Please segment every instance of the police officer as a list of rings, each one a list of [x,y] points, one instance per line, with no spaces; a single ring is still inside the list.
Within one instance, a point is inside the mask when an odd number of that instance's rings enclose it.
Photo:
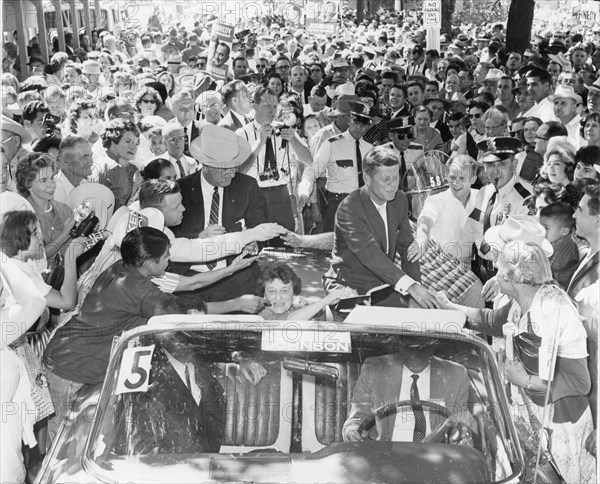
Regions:
[[[414,119],[412,115],[400,116],[391,120],[386,123],[391,142],[386,145],[399,152],[401,160],[400,167],[400,173],[402,181],[400,186],[403,191],[407,191],[406,180],[406,172],[418,157],[424,153],[423,146],[412,143],[413,135]]]
[[[483,240],[483,234],[491,227],[502,224],[505,219],[512,215],[529,215],[530,211],[528,205],[524,203],[526,198],[530,196],[529,191],[516,181],[514,174],[518,162],[515,158],[515,154],[521,149],[521,143],[517,138],[509,137],[497,137],[488,139],[477,144],[477,148],[482,151],[483,155],[480,160],[484,165],[485,173],[490,182],[480,189],[475,204],[475,209],[469,217],[479,223],[477,240],[483,241],[478,244],[478,254],[473,268],[478,276],[485,282],[494,275],[496,271],[491,262],[485,258],[489,254],[490,248]]]
[[[351,100],[349,126],[346,131],[330,138],[320,146],[315,156],[313,165],[305,170],[298,189],[299,203],[300,210],[307,204],[316,179],[321,176],[326,176],[325,195],[327,206],[325,210],[324,231],[333,231],[335,214],[338,206],[346,195],[363,185],[362,178],[362,158],[374,147],[362,138],[371,126],[373,118],[369,106],[361,102]]]

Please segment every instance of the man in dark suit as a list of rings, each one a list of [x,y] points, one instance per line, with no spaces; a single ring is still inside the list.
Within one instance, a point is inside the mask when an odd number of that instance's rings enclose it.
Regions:
[[[362,164],[365,185],[347,196],[338,208],[335,219],[335,235],[331,269],[326,277],[356,290],[361,294],[384,284],[391,286],[390,294],[378,304],[383,306],[406,307],[407,303],[406,296],[411,296],[421,307],[432,308],[438,307],[436,300],[420,283],[420,271],[418,261],[418,252],[409,223],[407,196],[399,190],[400,176],[399,170],[400,158],[396,151],[387,146],[379,146],[372,149],[364,158]],[[393,263],[397,259],[401,267]]]
[[[247,87],[243,81],[237,80],[228,83],[223,89],[223,102],[228,107],[229,111],[221,120],[218,124],[218,126],[224,127],[234,132],[248,123],[247,115],[252,109],[252,100],[247,91]]]
[[[196,173],[178,180],[181,190],[185,211],[181,225],[172,228],[177,237],[200,238],[210,237],[228,232],[240,231],[267,222],[264,200],[255,179],[238,172],[239,165],[249,157],[251,152],[250,146],[246,141],[227,129],[211,125],[206,125],[197,139],[193,141],[190,149],[193,155],[202,165],[202,169]],[[224,301],[247,294],[253,294],[260,270],[257,264],[253,263],[248,267],[202,290],[202,296],[211,301]],[[203,271],[223,268],[231,262],[229,257],[203,266],[193,266],[192,269]],[[173,264],[174,272],[185,274],[191,267]]]
[[[462,365],[433,356],[438,341],[432,338],[408,337],[401,343],[398,353],[365,359],[351,397],[349,415],[343,427],[344,441],[362,441],[369,437],[369,430],[357,431],[362,421],[370,415],[372,411],[382,406],[405,400],[416,400],[431,401],[446,408],[456,420],[468,421],[468,408],[469,382],[467,371]],[[425,437],[446,420],[442,412],[422,405],[407,405],[378,418],[373,433],[379,441],[407,441],[422,442]],[[452,443],[457,443],[460,438],[465,445],[471,440],[469,427],[463,427],[458,435],[453,435]],[[426,410],[429,415],[429,420],[425,415]]]

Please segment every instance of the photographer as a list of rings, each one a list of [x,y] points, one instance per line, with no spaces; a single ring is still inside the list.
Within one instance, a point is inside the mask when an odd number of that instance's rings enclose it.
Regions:
[[[255,91],[254,100],[255,117],[254,121],[237,130],[236,134],[249,142],[252,148],[252,154],[241,166],[240,171],[256,179],[264,197],[267,215],[267,221],[278,223],[291,231],[295,229],[293,209],[288,188],[288,184],[295,186],[297,182],[294,176],[300,163],[309,167],[312,163],[310,151],[306,144],[299,136],[294,129],[297,119],[291,119],[290,127],[280,122],[277,130],[275,120],[278,108],[278,102],[276,94],[268,88],[260,87]]]

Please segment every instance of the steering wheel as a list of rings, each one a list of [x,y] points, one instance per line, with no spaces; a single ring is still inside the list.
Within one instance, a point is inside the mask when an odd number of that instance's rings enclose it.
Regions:
[[[399,408],[410,406],[418,406],[431,408],[444,417],[446,419],[433,429],[424,437],[423,442],[435,442],[442,443],[445,439],[448,429],[460,423],[453,414],[445,407],[435,402],[422,400],[402,400],[385,405],[380,407],[364,418],[360,424],[357,430],[360,433],[369,429],[375,424],[376,419],[385,417],[393,413],[397,413]],[[472,433],[470,427],[467,426],[467,431]]]

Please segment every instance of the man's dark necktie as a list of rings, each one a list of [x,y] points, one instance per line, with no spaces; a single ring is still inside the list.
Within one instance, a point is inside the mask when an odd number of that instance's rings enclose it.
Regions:
[[[178,167],[180,171],[180,177],[185,177],[186,175],[186,174],[183,167],[182,163],[180,159],[177,159],[176,162]]]
[[[489,201],[484,214],[483,224],[484,232],[488,230],[491,226],[491,214],[498,194],[498,190],[494,190],[494,192]]]
[[[402,189],[404,192],[408,192],[408,188],[407,184],[408,178],[406,174],[407,170],[405,159],[404,152],[400,152],[401,162],[401,171]]]
[[[422,442],[425,436],[426,428],[426,423],[425,416],[422,405],[412,405],[413,412],[415,420],[415,425],[413,435],[413,442]],[[419,379],[419,374],[412,374],[413,382],[410,391],[410,400],[415,401],[420,400],[419,392],[417,384],[417,380]]]
[[[265,174],[269,174],[275,179],[279,178],[278,174],[276,158],[272,141],[272,137],[269,136],[266,142],[265,151],[265,157],[264,166],[263,170]]]
[[[362,154],[360,148],[360,140],[358,139],[356,140],[355,141],[356,153],[357,167],[358,175],[359,187],[364,185],[362,170]]]
[[[209,225],[217,225],[219,222],[219,216],[220,196],[218,187],[214,187],[212,198],[210,214],[209,219]],[[207,266],[209,270],[213,270],[216,265],[216,262],[208,262]]]
[[[188,128],[186,127],[184,127],[184,135],[185,139],[184,150],[184,154],[187,156],[191,156],[189,149],[190,141],[188,135]]]

